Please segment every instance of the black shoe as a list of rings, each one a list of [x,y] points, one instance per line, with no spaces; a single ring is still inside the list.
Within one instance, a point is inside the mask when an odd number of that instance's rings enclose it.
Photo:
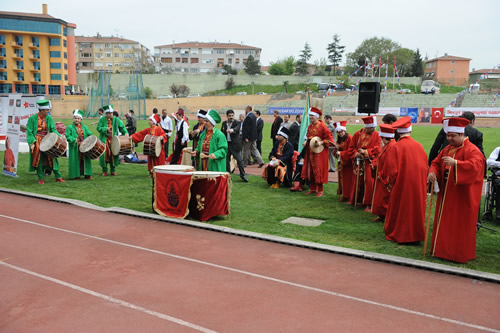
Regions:
[[[248,182],[249,182],[248,178],[245,176],[240,176],[240,177],[242,181],[247,183]]]
[[[258,165],[258,168],[260,168],[264,166],[264,163],[262,163]]]

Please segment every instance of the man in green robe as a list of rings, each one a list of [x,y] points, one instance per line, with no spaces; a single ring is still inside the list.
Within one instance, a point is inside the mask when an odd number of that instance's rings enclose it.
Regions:
[[[107,165],[109,164],[110,170],[112,176],[116,176],[116,168],[119,164],[119,156],[113,156],[111,149],[111,143],[113,136],[117,136],[119,132],[123,135],[128,136],[128,132],[125,127],[122,121],[117,117],[113,117],[113,105],[107,105],[102,108],[105,112],[105,117],[101,117],[97,125],[97,130],[100,134],[100,140],[106,143],[106,150],[104,154],[100,156],[99,163],[102,168],[103,174],[102,172],[103,177],[108,175],[107,171],[108,171]]]
[[[73,115],[74,122],[66,128],[65,134],[68,142],[69,159],[68,157],[69,175],[69,179],[79,179],[82,174],[86,179],[92,180],[92,166],[91,159],[81,154],[79,150],[81,142],[86,138],[93,135],[92,133],[86,125],[82,123],[84,112],[75,108]]]
[[[227,140],[224,134],[220,130],[215,127],[217,123],[221,123],[221,118],[216,110],[210,110],[206,116],[205,123],[205,131],[201,132],[196,150],[191,154],[199,159],[198,167],[199,171],[213,171],[226,172],[226,159],[228,147]]]
[[[65,183],[59,170],[59,166],[57,158],[52,158],[51,156],[40,151],[40,144],[43,138],[49,133],[55,133],[59,136],[61,136],[57,131],[53,120],[49,114],[52,107],[49,100],[37,100],[37,106],[40,112],[29,117],[27,124],[26,136],[30,151],[30,158],[29,171],[36,171],[39,184],[44,184],[44,175],[45,171],[52,171],[56,178],[56,182]]]

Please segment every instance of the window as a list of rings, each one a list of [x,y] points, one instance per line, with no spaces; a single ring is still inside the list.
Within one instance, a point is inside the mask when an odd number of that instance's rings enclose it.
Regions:
[[[199,53],[199,52],[198,48],[193,48],[190,50],[191,54],[194,54],[192,55],[197,54]]]
[[[7,72],[0,72],[0,80],[4,80],[3,81],[7,80]]]
[[[33,46],[38,47],[39,47],[39,38],[37,37],[32,37],[32,42]]]
[[[110,58],[112,57],[112,52],[105,52],[105,57]]]
[[[176,63],[180,63],[180,58],[176,58]]]
[[[454,74],[456,72],[454,70],[450,70],[450,74]]]
[[[60,46],[60,39],[58,38],[49,38],[49,46]]]
[[[63,27],[63,35],[66,36],[67,36],[67,27]]]
[[[121,47],[120,44],[113,44],[113,48],[120,48]]]
[[[114,64],[115,67],[119,67],[120,65],[120,63],[116,62]]]
[[[24,62],[22,61],[16,61],[16,68],[19,69],[23,70],[24,68]]]
[[[61,52],[59,51],[50,51],[50,57],[53,58],[60,58],[61,56]]]
[[[92,53],[87,53],[83,52],[81,53],[80,54],[80,58],[90,58],[92,57]]]
[[[198,73],[199,69],[195,67],[196,68],[191,68],[190,71],[192,73]]]
[[[24,81],[24,73],[22,72],[18,72],[17,75],[17,80],[20,81]]]
[[[236,58],[235,61],[236,64],[239,64],[240,62],[240,58]]]
[[[33,58],[38,59],[40,59],[40,51],[38,50],[34,50],[32,51],[33,57]]]
[[[113,63],[111,62],[106,62],[106,67],[113,67]]]
[[[64,63],[64,69],[67,70],[68,68],[68,64],[66,63]]]
[[[95,53],[95,58],[98,59],[102,59],[103,58],[103,54],[99,52],[97,53]]]
[[[80,44],[80,48],[92,48],[92,43],[82,42]]]
[[[5,45],[5,35],[1,34],[0,37],[0,45]]]
[[[32,93],[35,94],[45,94],[45,85],[41,85],[33,84],[32,87]]]
[[[0,21],[0,30],[19,31],[48,33],[59,34],[61,33],[61,26],[59,23],[49,22],[42,22],[34,20],[23,20],[15,19],[3,18]]]
[[[67,40],[63,40],[63,44],[64,48],[67,48]]]
[[[1,57],[5,57],[6,55],[6,49],[4,48],[0,48],[0,55]]]
[[[39,73],[34,73],[33,76],[34,81],[37,82],[41,82],[41,74]]]
[[[217,65],[218,67],[222,67],[222,66],[224,63],[224,59],[222,58],[218,58],[217,61]]]
[[[114,56],[115,58],[119,58],[120,56],[120,54],[119,53],[115,53]]]
[[[103,48],[103,44],[101,43],[97,43],[93,45],[95,46],[93,47],[101,49]]]
[[[235,52],[235,54],[240,54],[240,50],[238,49],[236,49]]]
[[[64,80],[67,81],[68,81],[68,76],[66,73],[64,76]]]
[[[202,48],[202,54],[207,55],[213,54],[213,49],[208,49],[204,48],[203,50]]]
[[[223,49],[217,49],[216,52],[216,54],[225,54],[225,50]]]
[[[182,58],[182,63],[188,63],[188,58]]]
[[[202,63],[205,64],[211,64],[213,63],[213,59],[202,59]]]
[[[228,64],[232,64],[232,58],[229,58],[228,60]]]
[[[102,67],[103,65],[103,63],[101,62],[95,62],[94,65],[96,67]]]
[[[29,85],[27,84],[16,84],[16,92],[19,93],[29,94]]]
[[[6,69],[6,60],[0,60],[0,68],[5,69]]]
[[[181,53],[180,49],[175,49],[175,53],[177,54]]]
[[[161,62],[164,63],[172,63],[172,60],[174,59],[170,58],[161,58]]]
[[[15,49],[14,51],[16,56],[22,58],[23,56],[23,49]]]
[[[0,84],[0,93],[12,93],[12,84]],[[0,76],[1,78],[1,73]]]
[[[61,93],[61,89],[59,88],[62,88],[58,85],[49,85],[49,95],[59,95]]]
[[[64,58],[67,59],[67,52],[64,52]]]
[[[254,54],[254,50],[243,50],[243,54],[248,54],[249,55]]]
[[[61,63],[50,63],[50,68],[53,69],[61,69]]]
[[[52,80],[61,80],[61,74],[52,74],[50,75],[51,79]]]
[[[33,68],[36,70],[40,70],[40,62],[33,62]]]
[[[455,64],[455,61],[452,61],[449,63],[454,64]]]
[[[123,53],[122,56],[122,58],[126,58],[130,59],[133,58],[134,54],[132,53]]]
[[[23,37],[21,36],[15,36],[15,41],[16,45],[21,46],[23,45]]]
[[[105,43],[104,46],[107,50],[108,49],[112,47],[110,43]]]
[[[191,61],[189,62],[194,63],[199,63],[199,59],[197,58],[192,58],[190,59]]]

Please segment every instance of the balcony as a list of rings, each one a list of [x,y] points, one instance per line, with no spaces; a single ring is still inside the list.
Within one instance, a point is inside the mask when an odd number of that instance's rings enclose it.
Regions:
[[[23,43],[19,44],[17,42],[13,41],[12,43],[11,41],[11,46],[15,48],[22,48],[23,45],[21,44]]]
[[[29,59],[33,61],[37,61],[40,60],[40,56],[36,57],[32,55],[31,56],[30,54]]]
[[[41,78],[34,78],[34,77],[29,81],[33,83],[37,83],[41,82]]]
[[[21,59],[24,57],[21,55],[19,55],[15,53],[13,53],[12,58],[17,59]]]
[[[0,82],[7,81],[7,76],[6,75],[4,76],[0,76]]]
[[[24,67],[16,67],[12,70],[16,72],[20,72],[24,70]]]
[[[16,77],[15,77],[13,81],[15,83],[20,83],[25,82],[24,79],[23,77],[23,79]]]
[[[29,43],[29,48],[39,48],[39,44]]]
[[[5,67],[0,67],[0,71],[5,71],[8,69]]]
[[[35,72],[41,71],[40,70],[40,68],[31,67],[30,70],[30,71]]]
[[[6,58],[6,54],[4,53],[2,54],[0,54],[0,58]]]

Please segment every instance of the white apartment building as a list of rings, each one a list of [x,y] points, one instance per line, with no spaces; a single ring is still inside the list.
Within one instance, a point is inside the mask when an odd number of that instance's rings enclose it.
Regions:
[[[223,43],[213,42],[209,43],[188,41],[188,42],[163,45],[154,47],[154,63],[156,73],[188,73],[192,74],[207,73],[221,73],[223,65],[229,65],[234,69],[239,70],[244,69],[248,58],[251,54],[258,62],[260,59],[261,49],[256,47],[234,43]]]

